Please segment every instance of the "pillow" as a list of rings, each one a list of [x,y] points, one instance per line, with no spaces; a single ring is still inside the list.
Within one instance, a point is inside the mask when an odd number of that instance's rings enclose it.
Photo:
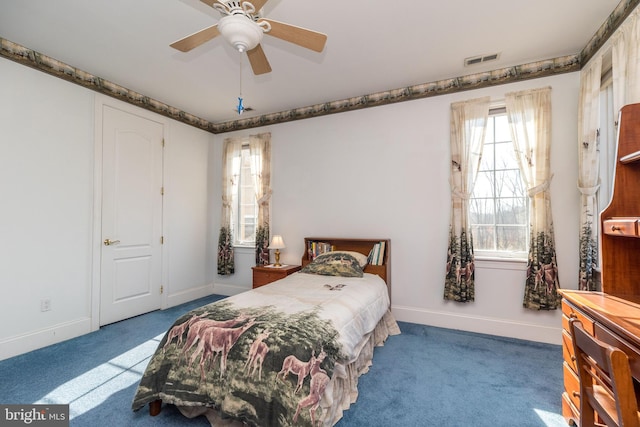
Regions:
[[[353,257],[357,260],[359,265],[363,268],[367,265],[368,261],[368,257],[365,255],[355,251],[346,251],[336,250],[338,251],[333,251],[325,253],[326,254],[330,253],[337,254],[345,254],[349,255]]]
[[[347,253],[338,251],[339,252],[330,252],[319,255],[310,263],[305,266],[301,271],[303,273],[332,276],[349,277],[363,277],[363,270],[358,260],[354,256]]]

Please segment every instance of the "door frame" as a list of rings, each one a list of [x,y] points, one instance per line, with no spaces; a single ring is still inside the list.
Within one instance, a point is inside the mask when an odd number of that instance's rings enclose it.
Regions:
[[[169,122],[161,116],[107,96],[96,93],[94,105],[94,165],[92,235],[91,249],[91,299],[90,304],[91,332],[100,329],[101,267],[102,235],[102,211],[103,133],[103,108],[106,106],[162,124],[165,143],[167,142],[169,131]],[[161,309],[167,308],[168,282],[168,251],[164,245],[161,249],[161,280],[164,290],[161,296]],[[166,240],[167,220],[165,213],[165,198],[162,205],[162,234]],[[162,166],[163,183],[166,176],[166,159],[163,159]]]

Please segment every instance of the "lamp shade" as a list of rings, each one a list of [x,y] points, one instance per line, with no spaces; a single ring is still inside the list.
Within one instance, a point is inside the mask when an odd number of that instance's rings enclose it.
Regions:
[[[273,235],[272,238],[271,244],[269,245],[268,249],[282,249],[286,248],[284,241],[281,235]]]

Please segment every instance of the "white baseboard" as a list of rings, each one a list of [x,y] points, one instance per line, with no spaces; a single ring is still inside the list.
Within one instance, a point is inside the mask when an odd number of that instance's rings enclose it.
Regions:
[[[493,335],[552,344],[561,345],[562,327],[552,327],[509,321],[501,319],[462,315],[446,312],[441,312],[410,307],[393,305],[392,311],[397,320],[407,322],[457,330]]]
[[[22,354],[86,334],[91,332],[91,318],[87,317],[63,323],[44,329],[13,337],[0,341],[0,360],[2,360]]]
[[[163,308],[168,308],[195,300],[201,298],[208,296],[214,293],[214,288],[213,284],[206,285],[190,289],[176,293],[168,295],[166,301],[166,306]]]
[[[92,332],[91,318],[82,318],[52,326],[47,328],[8,338],[0,341],[0,360],[2,360],[35,350]],[[250,289],[250,285],[242,286],[236,285],[214,284],[208,284],[203,286],[168,295],[165,302],[167,304],[162,308],[168,308],[214,294],[224,295],[228,296],[243,292]]]
[[[217,283],[213,283],[213,293],[219,295],[231,296],[237,294],[250,290],[253,287],[250,285],[240,285]]]

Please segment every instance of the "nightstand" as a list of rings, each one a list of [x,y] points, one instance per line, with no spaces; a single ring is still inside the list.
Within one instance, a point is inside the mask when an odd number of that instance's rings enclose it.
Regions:
[[[257,288],[277,280],[284,278],[289,275],[298,271],[301,270],[301,266],[297,265],[284,265],[281,267],[275,267],[271,266],[256,266],[252,267],[253,273],[253,288]]]

